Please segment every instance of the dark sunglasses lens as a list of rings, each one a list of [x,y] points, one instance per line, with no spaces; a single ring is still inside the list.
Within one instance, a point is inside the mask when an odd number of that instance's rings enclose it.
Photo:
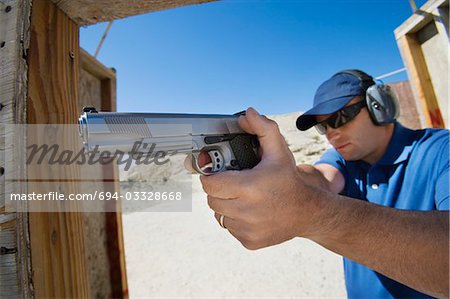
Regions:
[[[347,113],[346,113],[343,111],[338,111],[335,116],[333,116],[328,124],[333,128],[338,128],[344,125],[354,118],[353,117]]]
[[[346,124],[355,118],[359,113],[364,106],[365,106],[365,102],[361,102],[348,106],[338,111],[323,122],[316,124],[316,128],[320,134],[326,134],[327,125],[335,129],[340,127]]]

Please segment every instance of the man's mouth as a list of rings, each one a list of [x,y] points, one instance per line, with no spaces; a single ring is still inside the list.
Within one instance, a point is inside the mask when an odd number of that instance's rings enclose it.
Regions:
[[[340,145],[335,147],[336,150],[341,150],[348,146],[349,145],[351,144],[349,143],[345,143],[347,144]]]

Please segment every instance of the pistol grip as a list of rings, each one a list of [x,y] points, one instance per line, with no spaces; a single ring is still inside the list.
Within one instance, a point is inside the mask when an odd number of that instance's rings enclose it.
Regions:
[[[231,140],[229,142],[234,155],[235,156],[238,169],[248,169],[252,168],[258,164],[260,160],[258,153],[258,149],[259,143],[257,138],[255,135],[247,134],[238,134]]]
[[[227,170],[239,170],[252,168],[257,165],[260,161],[258,150],[259,145],[257,137],[255,135],[245,134],[239,134],[235,135],[230,135],[225,137],[208,137],[208,144],[228,142],[229,144],[229,149],[232,153],[232,160],[227,162],[219,147],[206,149],[202,150],[202,153],[208,153],[211,162],[206,165],[199,165],[199,157],[201,152],[191,152],[192,166],[196,172],[202,175],[212,175]]]

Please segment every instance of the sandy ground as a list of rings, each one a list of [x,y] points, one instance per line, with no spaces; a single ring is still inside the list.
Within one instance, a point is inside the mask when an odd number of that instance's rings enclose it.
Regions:
[[[220,227],[213,216],[213,212],[207,206],[206,195],[203,191],[197,175],[189,176],[192,181],[192,212],[142,212],[124,213],[123,219],[129,291],[131,298],[146,297],[290,297],[346,297],[345,292],[341,257],[308,240],[299,238],[271,247],[255,251],[247,250],[225,230]],[[312,163],[327,147],[325,140],[314,132],[300,133],[295,127],[296,114],[273,116],[278,123],[298,163]],[[177,181],[187,176],[181,163],[184,157],[172,159],[170,165],[162,170],[155,170],[150,167],[134,169],[126,174],[122,174],[123,179],[144,180],[148,178],[161,178],[166,186],[176,186]]]

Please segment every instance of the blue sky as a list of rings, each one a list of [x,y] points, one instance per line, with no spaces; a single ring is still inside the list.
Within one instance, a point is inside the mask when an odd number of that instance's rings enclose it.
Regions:
[[[370,0],[300,1],[227,0],[178,8],[128,18],[114,22],[103,45],[98,58],[102,63],[117,70],[117,82],[118,112],[169,112],[231,114],[251,106],[268,115],[309,110],[316,88],[336,71],[347,68],[360,68],[372,75],[377,76],[402,68],[403,64],[398,50],[393,31],[412,14],[409,0]],[[81,28],[80,39],[81,47],[94,54],[107,23],[102,23]],[[406,80],[408,76],[404,72],[384,80],[390,82]],[[415,1],[419,6],[426,1]]]

